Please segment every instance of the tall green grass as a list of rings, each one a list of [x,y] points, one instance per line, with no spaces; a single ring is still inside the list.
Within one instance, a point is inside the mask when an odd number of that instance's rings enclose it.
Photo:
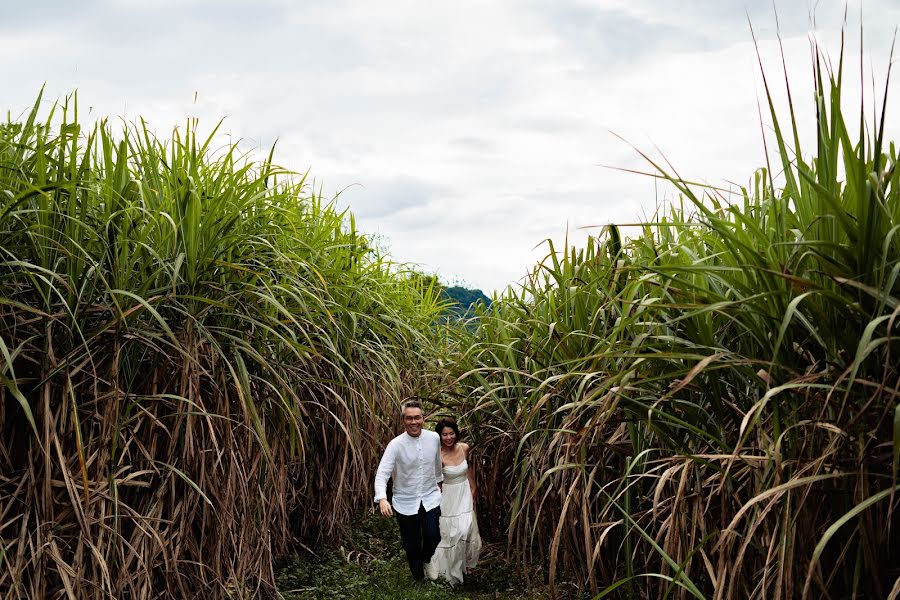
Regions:
[[[7,598],[186,598],[257,597],[273,593],[272,559],[300,543],[308,545],[340,536],[350,515],[367,503],[376,455],[392,428],[398,402],[431,386],[437,292],[378,253],[355,228],[353,218],[312,192],[302,177],[275,166],[271,156],[256,162],[231,145],[220,146],[215,132],[200,138],[193,120],[162,141],[142,122],[115,134],[106,122],[84,128],[73,100],[43,111],[40,97],[25,118],[0,124],[0,555],[0,596]]]
[[[652,165],[679,190],[684,204],[668,208],[626,240],[614,225],[580,249],[553,247],[519,290],[510,290],[479,316],[479,327],[460,343],[457,397],[447,402],[465,415],[485,460],[481,473],[482,513],[503,521],[503,507],[509,507],[508,540],[523,560],[543,562],[552,581],[571,577],[597,597],[690,598],[896,597],[900,590],[900,539],[897,522],[900,439],[900,182],[895,145],[884,139],[886,94],[874,124],[862,114],[846,117],[841,106],[843,53],[834,70],[818,47],[814,55],[816,140],[814,159],[803,158],[793,107],[780,116],[766,88],[780,163],[759,171],[737,200],[685,182],[664,164]]]

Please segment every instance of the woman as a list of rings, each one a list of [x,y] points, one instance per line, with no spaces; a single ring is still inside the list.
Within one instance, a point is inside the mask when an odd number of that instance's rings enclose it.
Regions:
[[[477,563],[481,548],[481,540],[474,511],[475,491],[474,469],[467,462],[469,446],[461,441],[457,424],[452,418],[442,418],[434,428],[441,438],[441,458],[444,477],[441,504],[440,528],[441,540],[431,561],[425,565],[428,577],[433,580],[442,575],[451,585],[462,583],[465,574],[471,574]]]

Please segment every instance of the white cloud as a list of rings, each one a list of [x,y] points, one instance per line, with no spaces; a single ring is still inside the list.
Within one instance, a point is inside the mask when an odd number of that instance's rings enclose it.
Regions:
[[[44,80],[49,98],[60,98],[77,86],[82,104],[93,107],[92,114],[147,118],[160,134],[194,115],[210,129],[222,117],[226,134],[265,151],[278,138],[277,162],[309,175],[355,210],[359,228],[386,237],[394,257],[486,289],[499,288],[521,276],[545,250],[536,246],[545,238],[580,240],[589,232],[578,228],[647,217],[671,192],[648,178],[599,167],[605,165],[646,170],[646,165],[612,130],[655,156],[654,144],[689,178],[744,183],[764,160],[756,104],[762,88],[746,18],[752,19],[778,101],[783,102],[775,21],[767,0],[687,0],[683,2],[461,0],[455,3],[422,3],[409,0],[310,2],[271,0],[251,4],[232,1],[157,2],[111,1],[82,3],[19,2],[0,26],[0,67],[5,72],[2,108],[17,113],[29,106]],[[780,2],[778,10],[795,103],[807,133],[811,125],[808,40],[809,2]],[[863,7],[872,64],[883,79],[892,28],[900,22],[900,10],[887,0],[871,0]],[[816,11],[820,33],[834,53],[845,2],[819,2]],[[852,31],[860,0],[848,4]]]

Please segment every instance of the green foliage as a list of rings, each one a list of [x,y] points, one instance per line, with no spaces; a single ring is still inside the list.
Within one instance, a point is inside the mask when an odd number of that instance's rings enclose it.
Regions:
[[[886,597],[900,575],[897,486],[900,301],[900,175],[896,148],[884,140],[884,118],[869,125],[861,113],[856,140],[840,110],[842,59],[831,73],[828,60],[816,51],[814,107],[817,123],[817,157],[807,162],[800,151],[792,105],[789,130],[783,129],[770,100],[784,183],[778,188],[769,168],[760,170],[735,202],[711,188],[696,188],[656,163],[659,174],[678,188],[689,208],[672,207],[627,239],[612,225],[581,249],[550,250],[519,292],[511,290],[479,315],[477,330],[461,338],[456,367],[460,397],[446,399],[449,408],[463,414],[482,457],[479,492],[490,499],[492,522],[508,522],[508,537],[523,560],[546,564],[550,580],[575,579],[594,594],[630,597]]]
[[[200,138],[194,120],[161,141],[143,121],[116,135],[105,122],[84,130],[75,100],[42,114],[40,97],[25,121],[0,124],[0,485],[0,596],[48,598],[79,590],[79,597],[160,597],[257,595],[273,589],[272,557],[290,551],[292,538],[312,543],[340,538],[351,515],[367,503],[377,451],[392,433],[398,403],[434,385],[438,293],[377,253],[356,229],[354,219],[309,189],[304,178],[276,166],[271,157],[255,162],[212,134]]]

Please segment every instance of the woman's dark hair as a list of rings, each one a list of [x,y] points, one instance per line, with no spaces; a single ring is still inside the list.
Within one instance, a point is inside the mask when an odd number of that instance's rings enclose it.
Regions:
[[[456,422],[453,418],[447,417],[442,417],[437,423],[435,427],[435,431],[440,435],[442,433],[443,429],[448,427],[452,429],[456,436],[456,442],[459,442],[461,439],[461,435],[458,426]]]

